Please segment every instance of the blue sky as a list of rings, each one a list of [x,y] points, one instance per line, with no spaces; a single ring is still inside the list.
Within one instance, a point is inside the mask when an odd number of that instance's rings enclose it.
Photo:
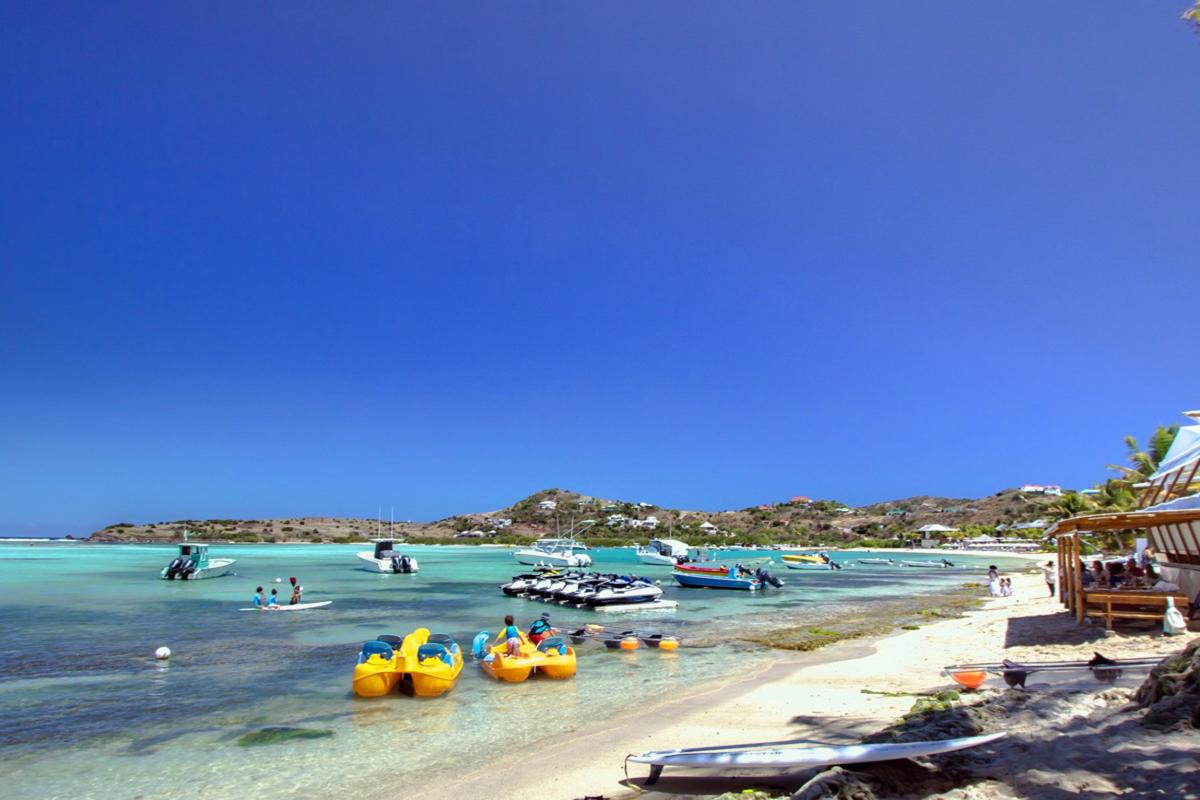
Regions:
[[[1187,356],[1195,334],[1200,41],[1178,18],[1183,2],[1092,3],[906,4],[901,14],[844,3],[729,3],[495,4],[356,3],[332,13],[321,3],[27,4],[8,8],[0,35],[0,397],[0,533],[83,533],[116,521],[389,513],[416,520],[496,507],[548,486],[682,507],[722,509],[804,494],[861,503],[920,493],[975,496],[1027,481],[1090,485],[1122,454],[1121,441],[1200,405],[1200,375]]]

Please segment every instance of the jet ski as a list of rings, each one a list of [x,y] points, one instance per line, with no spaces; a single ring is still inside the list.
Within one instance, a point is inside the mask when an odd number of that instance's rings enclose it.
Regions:
[[[586,604],[590,607],[594,607],[621,604],[632,604],[646,602],[651,602],[660,598],[663,593],[661,588],[644,579],[620,580],[610,582],[585,600]]]

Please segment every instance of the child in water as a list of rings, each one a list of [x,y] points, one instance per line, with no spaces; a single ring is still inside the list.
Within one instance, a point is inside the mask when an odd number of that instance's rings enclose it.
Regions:
[[[258,586],[255,591],[256,593],[252,599],[253,606],[261,611],[265,611],[266,609],[267,600],[262,586]]]
[[[279,606],[278,598],[277,589],[272,589],[268,602],[268,608],[273,609],[277,609]]]

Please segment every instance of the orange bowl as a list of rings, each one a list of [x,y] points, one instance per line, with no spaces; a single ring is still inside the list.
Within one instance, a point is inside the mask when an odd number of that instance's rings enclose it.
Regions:
[[[967,671],[965,672],[957,672],[951,673],[951,677],[961,686],[969,690],[973,690],[979,688],[985,681],[987,677],[986,671]]]

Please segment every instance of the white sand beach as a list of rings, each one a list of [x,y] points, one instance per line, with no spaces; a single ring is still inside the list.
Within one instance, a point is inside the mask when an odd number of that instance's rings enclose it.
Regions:
[[[1141,631],[1106,635],[1102,626],[1078,625],[1048,593],[1041,575],[1013,575],[1014,597],[989,599],[982,608],[961,618],[939,621],[870,642],[846,641],[809,654],[783,654],[771,664],[708,686],[681,688],[678,697],[614,725],[593,729],[583,724],[549,748],[512,764],[487,766],[461,777],[447,793],[512,798],[633,797],[646,768],[630,769],[634,784],[622,785],[625,755],[654,749],[807,739],[820,743],[849,744],[896,721],[909,710],[916,698],[863,692],[923,692],[957,688],[941,669],[949,664],[1008,658],[1019,661],[1089,658],[1097,648],[1110,657],[1173,653],[1185,642]],[[690,777],[663,778],[645,797],[711,795],[764,783],[793,788],[804,780],[781,777],[750,779]],[[1023,796],[999,793],[975,797]],[[586,680],[586,666],[577,679]]]

